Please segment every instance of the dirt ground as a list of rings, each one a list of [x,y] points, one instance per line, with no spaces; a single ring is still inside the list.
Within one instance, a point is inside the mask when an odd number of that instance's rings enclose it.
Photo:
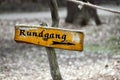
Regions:
[[[84,47],[84,51],[83,52],[75,51],[71,51],[59,49],[55,49],[57,54],[58,60],[59,65],[63,80],[120,80],[120,29],[120,15],[112,14],[108,14],[110,15],[99,15],[101,20],[104,23],[100,26],[96,26],[92,20],[90,22],[88,26],[83,27],[76,25],[69,24],[64,22],[64,18],[63,16],[60,20],[60,27],[62,28],[75,29],[79,29],[84,31],[85,35]],[[37,24],[41,22],[46,22],[50,26],[51,22],[50,18],[46,18],[42,17],[39,20],[37,17],[33,18],[15,18],[15,17],[11,15],[11,17],[9,14],[10,19],[5,18],[1,18],[0,21],[0,80],[52,80],[50,73],[49,65],[47,55],[45,50],[44,47],[33,45],[22,43],[16,43],[14,40],[14,27],[16,23]],[[44,13],[40,13],[38,14],[42,14]],[[47,11],[46,14],[48,14]]]

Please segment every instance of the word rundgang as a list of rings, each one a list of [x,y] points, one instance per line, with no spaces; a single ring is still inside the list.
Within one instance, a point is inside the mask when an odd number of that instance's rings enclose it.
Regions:
[[[66,35],[64,33],[63,35],[54,33],[48,33],[44,31],[46,30],[44,30],[40,32],[33,32],[32,30],[32,32],[24,30],[20,30],[20,36],[28,36],[41,37],[45,40],[52,39],[62,39],[64,42],[66,39]]]

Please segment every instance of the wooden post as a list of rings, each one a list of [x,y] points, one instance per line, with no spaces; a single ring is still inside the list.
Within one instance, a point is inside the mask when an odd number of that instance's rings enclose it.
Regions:
[[[46,47],[46,49],[47,53],[50,66],[50,69],[53,80],[62,80],[62,79],[59,68],[58,64],[55,50],[52,48]],[[50,7],[52,19],[52,27],[58,27],[59,23],[58,9],[57,3],[56,0],[48,0]]]

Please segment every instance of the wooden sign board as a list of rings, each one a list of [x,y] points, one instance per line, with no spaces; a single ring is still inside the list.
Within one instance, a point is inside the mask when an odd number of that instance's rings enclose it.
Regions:
[[[15,28],[15,38],[14,36],[15,41],[19,42],[28,43],[29,43],[33,44],[47,47],[58,48],[70,50],[77,50],[82,51],[83,49],[83,44],[84,36],[83,32],[79,31],[71,30],[56,28],[44,26],[23,25],[16,25]]]

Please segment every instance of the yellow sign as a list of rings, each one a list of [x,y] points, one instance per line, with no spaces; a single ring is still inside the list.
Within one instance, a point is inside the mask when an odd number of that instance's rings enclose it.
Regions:
[[[77,50],[82,51],[83,49],[83,42],[84,36],[83,32],[79,31],[70,30],[57,28],[50,27],[44,26],[38,26],[22,25],[16,25],[15,28],[15,41],[20,42],[27,43],[36,44],[34,45],[39,45],[47,47],[59,48],[63,49],[72,50]]]

